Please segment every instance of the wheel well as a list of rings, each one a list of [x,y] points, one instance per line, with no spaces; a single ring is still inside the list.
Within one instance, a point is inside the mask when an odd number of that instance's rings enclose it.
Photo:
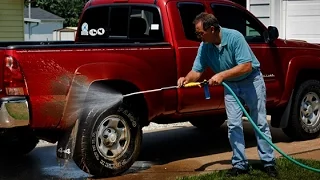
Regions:
[[[94,87],[98,87],[103,89],[103,87],[106,89],[110,89],[110,88],[119,92],[122,94],[126,94],[141,91],[138,87],[131,83],[126,81],[118,80],[103,80],[101,81],[97,81],[91,84],[90,88],[89,86],[89,91]],[[148,117],[148,107],[145,99],[142,93],[134,96],[129,97],[125,98],[130,102],[134,103],[135,108],[136,107],[140,107],[137,110],[140,116],[140,124],[143,128],[143,126],[147,126],[149,124]]]
[[[272,116],[277,117],[274,119],[282,119],[280,120],[271,120],[271,123],[273,127],[282,127],[287,126],[287,122],[289,118],[292,106],[291,101],[292,103],[292,99],[290,99],[287,105],[288,106],[278,107],[276,109],[268,110],[270,111]],[[307,80],[313,79],[318,80],[320,80],[320,77],[317,75],[318,71],[317,69],[303,69],[297,75],[294,87],[294,91],[292,95],[293,96],[296,92],[301,84]]]
[[[288,107],[284,106],[275,108],[276,109],[268,109],[268,111],[271,115],[273,117],[271,121],[271,125],[274,127],[280,127],[287,126],[282,124],[283,122],[285,125],[289,117],[289,113],[291,110],[291,108],[290,99],[287,105]],[[307,80],[312,79],[320,80],[320,77],[316,74],[318,74],[318,70],[316,69],[303,69],[298,73],[294,86],[294,90],[293,95],[294,94],[302,83]]]
[[[304,69],[302,70],[298,73],[295,85],[295,89],[296,89],[306,80],[311,79],[315,79],[320,81],[319,70],[317,69]]]

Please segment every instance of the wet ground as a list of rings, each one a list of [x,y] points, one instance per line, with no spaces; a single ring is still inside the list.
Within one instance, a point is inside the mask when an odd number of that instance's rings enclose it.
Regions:
[[[213,170],[229,168],[231,155],[229,143],[227,137],[227,128],[224,124],[220,129],[214,132],[208,133],[201,132],[197,129],[191,126],[169,128],[148,132],[144,132],[142,150],[138,160],[123,176],[107,179],[118,180],[133,180],[137,179],[141,180],[150,179],[174,179],[178,176],[188,175],[208,172]],[[58,180],[67,180],[71,179],[76,180],[92,179],[89,175],[80,170],[73,162],[63,163],[59,163],[56,158],[56,146],[51,144],[45,145],[41,144],[26,157],[17,159],[1,160],[0,171],[0,179],[11,180]],[[272,133],[274,142],[278,142],[282,148],[288,147],[288,144],[292,144],[292,148],[287,151],[293,153],[292,149],[306,149],[306,142],[294,143],[290,143],[288,138],[278,129],[272,129]],[[248,150],[249,158],[257,159],[256,150],[256,142],[253,131],[248,122],[245,122],[245,136]],[[317,142],[320,140],[312,140],[308,144]],[[313,149],[320,150],[319,144]]]

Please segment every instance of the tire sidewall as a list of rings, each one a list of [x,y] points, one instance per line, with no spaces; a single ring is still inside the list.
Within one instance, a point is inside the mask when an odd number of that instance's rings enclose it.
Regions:
[[[86,147],[83,147],[88,151],[85,155],[92,165],[100,169],[100,172],[106,171],[109,176],[115,175],[127,170],[133,163],[136,159],[138,155],[140,150],[141,136],[141,129],[138,122],[139,120],[135,113],[131,111],[129,106],[123,104],[118,108],[114,108],[103,110],[101,110],[101,107],[95,107],[88,115],[86,121],[90,124],[87,132],[90,133],[85,135],[86,139],[84,139]],[[99,153],[96,143],[97,130],[100,124],[104,119],[111,115],[116,115],[120,116],[125,119],[126,122],[129,127],[130,135],[130,141],[126,152],[112,160],[107,159]],[[94,114],[93,111],[97,111]]]
[[[320,82],[316,80],[309,80],[300,85],[299,89],[298,89],[294,103],[294,107],[292,116],[293,120],[292,125],[298,129],[300,133],[307,138],[308,137],[313,137],[311,138],[318,136],[320,132],[320,121],[318,121],[315,127],[311,130],[310,131],[310,127],[306,127],[308,126],[302,122],[302,120],[300,116],[300,107],[303,99],[307,93],[313,92],[317,94],[320,98]]]

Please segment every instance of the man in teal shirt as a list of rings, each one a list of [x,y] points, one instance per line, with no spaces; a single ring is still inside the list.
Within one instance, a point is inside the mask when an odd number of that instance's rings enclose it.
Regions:
[[[178,85],[180,87],[184,84],[197,81],[208,66],[216,73],[208,80],[210,85],[219,85],[223,81],[228,84],[238,97],[242,101],[250,108],[250,116],[262,132],[268,137],[272,139],[269,126],[266,117],[266,89],[262,74],[260,71],[260,64],[242,34],[236,30],[220,27],[217,19],[212,14],[204,13],[199,14],[194,20],[197,36],[202,40],[191,71],[184,77],[179,78]],[[229,170],[228,175],[233,176],[248,173],[248,161],[245,154],[245,145],[243,131],[242,119],[243,113],[232,94],[224,89],[226,111],[228,119],[227,123],[228,127],[228,137],[233,151],[232,162],[232,169]],[[270,145],[256,133],[258,148],[258,153],[268,175],[274,177],[278,174],[275,167],[275,162],[274,151]]]

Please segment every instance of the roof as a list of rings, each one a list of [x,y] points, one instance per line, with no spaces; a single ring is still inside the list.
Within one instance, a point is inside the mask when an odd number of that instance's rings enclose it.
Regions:
[[[66,28],[57,29],[53,31],[67,32],[73,32],[77,31],[77,27],[64,27]]]
[[[64,21],[64,19],[58,16],[47,11],[37,7],[33,7],[32,9],[31,7],[31,19],[35,19],[46,20]],[[25,9],[24,7],[24,18],[29,18],[29,10],[27,6]]]

